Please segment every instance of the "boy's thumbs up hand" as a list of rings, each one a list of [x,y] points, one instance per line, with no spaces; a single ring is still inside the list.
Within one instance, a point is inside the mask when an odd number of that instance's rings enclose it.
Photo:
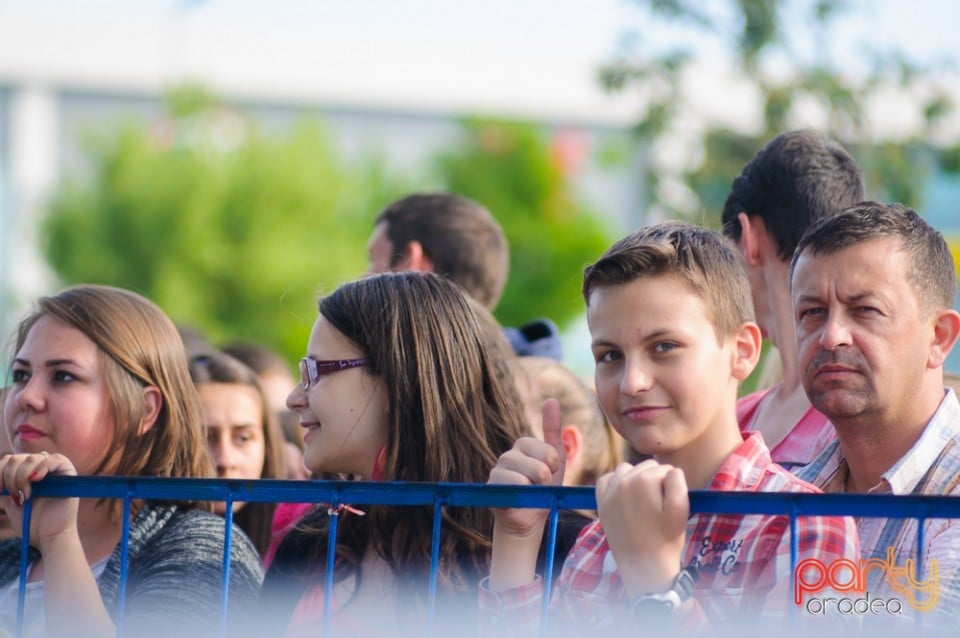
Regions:
[[[556,469],[552,472],[549,484],[554,485],[562,485],[565,471],[566,451],[561,438],[562,424],[562,415],[559,403],[556,399],[551,398],[544,401],[542,408],[542,418],[544,442],[552,447],[556,452]]]
[[[491,558],[491,567],[488,585],[492,591],[501,591],[534,581],[537,556],[549,510],[518,508],[494,508],[493,512],[495,520]],[[519,439],[510,450],[501,455],[489,475],[488,484],[529,485],[562,485],[566,456],[561,437],[561,413],[559,403],[554,399],[548,399],[542,406],[544,440],[528,437]]]

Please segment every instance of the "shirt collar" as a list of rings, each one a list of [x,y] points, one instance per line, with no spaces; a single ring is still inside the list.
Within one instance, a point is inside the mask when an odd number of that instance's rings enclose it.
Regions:
[[[889,484],[891,492],[895,494],[909,494],[936,460],[948,442],[960,433],[960,403],[952,389],[946,389],[945,394],[938,408],[911,449],[883,474],[883,480]]]
[[[708,490],[735,491],[733,490],[747,491],[755,489],[759,482],[764,470],[772,464],[770,454],[759,432],[749,432],[743,434],[743,441],[723,462],[709,485]]]

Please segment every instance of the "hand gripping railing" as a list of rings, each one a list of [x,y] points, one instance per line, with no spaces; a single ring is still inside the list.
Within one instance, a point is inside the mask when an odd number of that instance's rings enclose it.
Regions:
[[[433,506],[432,550],[429,583],[428,623],[431,629],[434,622],[442,507],[509,507],[549,509],[541,630],[545,629],[547,606],[551,598],[552,570],[559,510],[566,509],[595,510],[596,504],[593,487],[517,486],[439,483],[245,480],[126,477],[49,477],[32,486],[32,497],[122,498],[124,506],[117,627],[117,636],[123,635],[131,500],[225,501],[229,512],[233,502],[312,502],[330,504],[332,517],[328,542],[323,635],[329,635],[329,626],[335,542],[338,518],[336,507],[342,504],[361,505]],[[791,570],[795,570],[798,558],[797,517],[812,515],[905,518],[918,519],[917,558],[922,557],[924,521],[928,518],[960,518],[960,498],[948,496],[903,496],[852,494],[760,493],[703,491],[691,491],[690,513],[784,515],[791,520]],[[28,563],[27,552],[32,499],[25,502],[17,617],[17,637],[23,632],[23,610]],[[230,524],[225,527],[221,598],[220,636],[226,636],[232,536]],[[917,559],[918,578],[921,562]]]

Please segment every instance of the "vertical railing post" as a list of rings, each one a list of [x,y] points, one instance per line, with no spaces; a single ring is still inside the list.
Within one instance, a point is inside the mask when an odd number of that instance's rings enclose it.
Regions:
[[[127,493],[123,499],[122,518],[120,569],[120,574],[118,590],[118,602],[116,618],[116,635],[121,638],[124,633],[126,606],[126,590],[128,578],[129,539],[131,520],[132,486],[128,485]]]
[[[437,493],[434,498],[434,507],[432,533],[431,558],[429,577],[428,604],[428,635],[432,636],[435,635],[435,623],[437,588],[439,562],[440,540],[442,517],[443,498]]]
[[[921,582],[924,570],[924,550],[925,534],[924,527],[926,518],[921,516],[917,518],[917,540],[915,568],[915,574],[916,582]],[[918,634],[922,630],[923,620],[923,613],[919,612],[915,614],[915,627]]]
[[[224,550],[222,571],[220,633],[221,638],[225,638],[227,634],[227,628],[229,604],[229,594],[232,547],[233,511],[234,498],[232,492],[229,493],[225,502],[224,517],[225,530],[224,535]]]
[[[556,549],[557,532],[559,513],[559,502],[554,498],[550,509],[547,543],[545,555],[544,580],[542,589],[543,595],[540,628],[540,636],[546,636],[550,604],[552,596],[553,576],[553,566]]]
[[[335,490],[334,497],[328,510],[330,521],[328,531],[328,541],[324,593],[323,614],[322,623],[323,629],[322,636],[326,637],[330,636],[330,630],[334,575],[336,552],[336,541],[340,510],[340,497],[339,490]]]
[[[23,637],[24,610],[29,564],[29,532],[31,520],[32,508],[32,498],[23,503],[23,519],[21,535],[20,578],[18,586],[18,596],[16,626],[16,638]]]
[[[796,506],[791,501],[790,508],[790,574],[789,578],[796,578],[798,575],[796,571],[799,560],[799,538]],[[793,599],[792,592],[792,587],[787,587],[788,606],[790,613],[789,621],[791,632],[796,632],[798,621],[798,611],[797,606]],[[791,582],[792,585],[796,584]]]

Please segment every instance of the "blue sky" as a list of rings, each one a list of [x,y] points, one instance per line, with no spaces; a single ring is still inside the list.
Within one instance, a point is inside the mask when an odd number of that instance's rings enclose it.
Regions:
[[[672,30],[645,31],[638,3],[621,0],[488,0],[470,3],[445,0],[135,0],[85,0],[81,3],[64,0],[0,0],[0,16],[10,13],[83,18],[162,20],[183,18],[232,26],[253,26],[265,30],[313,34],[316,38],[352,36],[374,48],[404,40],[426,41],[439,52],[463,46],[492,55],[525,56],[551,50],[564,59],[575,57],[596,62],[609,58],[631,26],[646,40],[669,47],[683,36]],[[960,58],[960,41],[954,35],[960,13],[960,4],[938,0],[851,0],[849,13],[838,21],[830,42],[840,66],[852,64],[862,44],[883,45],[895,44],[913,58],[926,62],[946,56]],[[700,5],[720,14],[729,2],[706,0]],[[787,25],[800,23],[800,15],[788,15]],[[786,8],[806,6],[807,2],[783,3]],[[707,56],[717,53],[708,48],[702,50]]]
[[[660,48],[692,43],[702,59],[721,62],[726,53],[715,39],[650,23],[638,3],[625,0],[486,0],[480,3],[451,0],[86,0],[0,0],[0,29],[5,16],[24,16],[77,27],[56,33],[63,47],[84,47],[77,55],[87,55],[101,43],[88,38],[70,42],[70,35],[93,23],[129,35],[127,49],[139,48],[149,67],[151,53],[169,61],[164,71],[193,62],[228,79],[228,90],[241,90],[245,78],[262,78],[279,93],[290,95],[292,87],[322,89],[346,102],[358,97],[398,105],[429,105],[455,110],[470,107],[483,112],[565,116],[630,123],[641,95],[626,95],[615,100],[603,95],[596,81],[597,66],[612,59],[626,40]],[[837,22],[824,47],[792,36],[793,49],[821,56],[852,73],[863,63],[863,48],[897,46],[912,59],[923,62],[960,58],[960,40],[955,39],[952,27],[960,22],[960,3],[926,0],[850,0],[851,10]],[[788,35],[800,35],[804,14],[795,7],[808,6],[813,0],[784,2]],[[703,0],[694,4],[719,17],[718,31],[728,32],[735,27],[722,19],[730,0]],[[231,57],[217,58],[211,47],[229,48]]]

